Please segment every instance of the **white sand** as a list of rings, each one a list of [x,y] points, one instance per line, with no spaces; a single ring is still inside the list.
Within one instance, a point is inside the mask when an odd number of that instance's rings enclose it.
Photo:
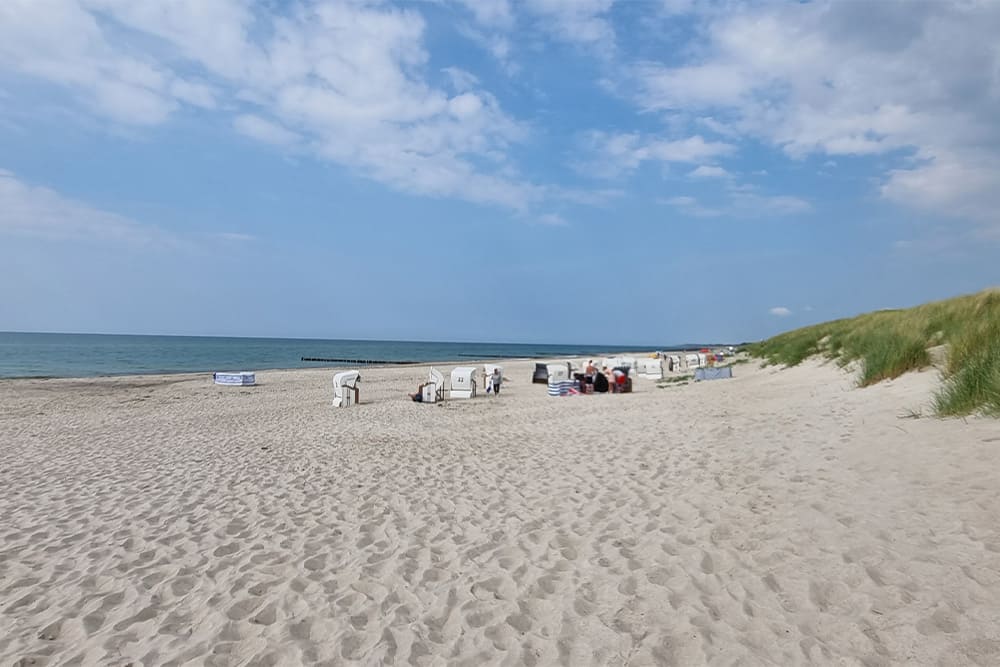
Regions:
[[[530,362],[506,363],[508,382],[500,397],[430,406],[411,403],[405,396],[427,373],[422,366],[364,371],[362,405],[347,410],[330,408],[332,371],[260,372],[258,388],[215,387],[207,375],[123,379],[0,382],[0,664],[165,665],[361,664],[474,665],[791,665],[1000,664],[1000,424],[994,420],[901,419],[909,410],[925,411],[936,379],[930,371],[859,391],[838,369],[813,363],[785,371],[737,366],[737,378],[663,389],[640,379],[632,395],[549,398],[544,385],[530,385]]]

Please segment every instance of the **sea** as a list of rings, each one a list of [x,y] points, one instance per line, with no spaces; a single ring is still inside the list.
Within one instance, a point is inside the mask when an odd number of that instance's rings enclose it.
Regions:
[[[36,377],[41,378],[82,377],[199,372],[365,366],[374,364],[443,362],[470,359],[541,358],[572,356],[597,356],[648,349],[641,346],[437,342],[178,336],[44,333],[0,333],[0,378]],[[652,346],[648,350],[663,349]]]

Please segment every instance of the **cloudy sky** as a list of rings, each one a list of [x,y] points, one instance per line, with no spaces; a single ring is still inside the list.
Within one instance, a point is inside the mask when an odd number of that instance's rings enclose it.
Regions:
[[[808,323],[978,290],[1000,282],[1000,2],[687,3],[682,0],[446,0],[404,3],[247,0],[6,0],[0,4],[0,330],[637,344],[752,339]]]

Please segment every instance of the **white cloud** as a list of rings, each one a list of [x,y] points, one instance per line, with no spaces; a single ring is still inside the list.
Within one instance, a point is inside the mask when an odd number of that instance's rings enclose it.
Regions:
[[[413,9],[358,2],[322,2],[288,5],[285,14],[274,14],[270,5],[231,0],[162,2],[158,0],[43,0],[0,3],[0,68],[68,89],[103,118],[133,126],[160,124],[188,105],[232,112],[236,131],[270,145],[309,151],[409,193],[450,197],[522,210],[536,203],[546,188],[526,182],[507,161],[507,148],[527,136],[526,128],[504,113],[495,97],[455,71],[450,78],[456,93],[433,86],[428,76],[423,17]],[[481,20],[501,21],[506,3],[498,2],[474,8]]]
[[[106,245],[190,251],[210,240],[225,243],[245,243],[258,240],[254,236],[235,232],[211,232],[181,236],[173,234],[155,225],[144,223],[60,193],[53,189],[25,182],[12,172],[0,168],[0,236],[27,237],[52,242],[83,242]]]
[[[723,216],[739,219],[788,216],[807,213],[811,210],[811,206],[807,201],[787,195],[766,196],[738,189],[729,191],[727,195],[720,195],[719,201],[708,207],[696,198],[689,196],[674,196],[660,201],[677,209],[688,215],[699,217],[714,217]]]
[[[708,141],[698,135],[672,140],[658,138],[632,133],[611,134],[600,131],[592,131],[584,137],[585,150],[592,154],[593,158],[582,166],[582,170],[592,175],[603,176],[614,176],[623,171],[635,169],[645,162],[678,163],[694,163],[732,153],[735,147],[729,143]]]
[[[289,146],[296,143],[299,139],[298,135],[274,123],[253,115],[245,114],[235,118],[233,122],[234,128],[239,132],[249,137],[262,142],[279,146]]]
[[[584,44],[602,53],[613,49],[615,44],[615,31],[607,16],[615,0],[526,0],[523,4],[528,11],[536,15],[542,28],[549,31],[558,38],[564,41]]]
[[[686,55],[679,64],[645,61],[631,68],[636,81],[635,99],[641,109],[685,116],[717,130],[762,139],[797,157],[808,155],[897,155],[908,152],[914,159],[886,171],[880,193],[888,199],[923,210],[994,222],[1000,205],[1000,66],[996,35],[1000,33],[1000,3],[861,3],[823,2],[754,5],[740,8],[726,6],[703,20],[692,44],[676,49]]]
[[[503,72],[509,76],[514,76],[520,72],[520,66],[513,60],[511,40],[505,32],[489,32],[466,25],[459,25],[455,28],[459,34],[470,40],[492,56],[497,62]]]
[[[128,218],[61,195],[48,188],[30,185],[20,180],[11,172],[0,169],[0,234],[32,237],[55,241],[79,240],[92,241],[110,241],[134,244],[173,243],[173,239],[159,228],[138,223]]]
[[[100,21],[81,4],[73,1],[41,0],[34,2],[13,0],[0,4],[0,67],[26,77],[37,78],[66,88],[96,112],[116,122],[139,126],[160,124],[184,102],[201,106],[212,106],[211,91],[204,84],[188,81],[146,54],[138,53],[109,41]]]
[[[786,317],[792,314],[792,311],[786,307],[779,306],[771,308],[768,312],[775,316],[782,317]]]
[[[458,4],[462,5],[474,15],[476,22],[491,27],[509,27],[513,22],[513,13],[508,0],[457,0]]]
[[[803,214],[812,210],[811,204],[807,201],[798,197],[786,195],[766,196],[753,193],[733,192],[732,197],[732,207],[748,216],[783,215]]]
[[[175,98],[193,106],[196,106],[208,109],[214,109],[217,105],[215,92],[212,87],[202,83],[186,81],[179,79],[175,79],[170,86],[170,92]]]
[[[461,93],[473,90],[481,84],[476,76],[469,72],[460,68],[454,67],[447,67],[442,70],[449,78],[452,86],[455,91]]]
[[[717,217],[724,214],[723,209],[709,207],[702,205],[696,198],[689,196],[673,196],[660,201],[679,210],[686,215],[698,217]]]
[[[730,173],[723,168],[716,166],[706,165],[702,165],[688,173],[688,176],[694,178],[726,178],[730,177]]]
[[[545,214],[538,217],[537,221],[541,224],[549,226],[568,226],[569,223],[561,216],[553,213]]]

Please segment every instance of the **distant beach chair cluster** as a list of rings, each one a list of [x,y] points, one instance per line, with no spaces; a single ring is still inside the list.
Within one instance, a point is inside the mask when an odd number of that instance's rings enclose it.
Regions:
[[[686,370],[693,371],[695,380],[715,379],[732,377],[732,368],[715,366],[727,353],[704,350],[682,354],[655,352],[644,358],[620,356],[586,360],[566,360],[536,362],[531,382],[546,384],[549,397],[599,393],[632,393],[633,378],[663,380],[666,374]],[[415,403],[439,403],[447,399],[468,400],[483,395],[498,395],[504,382],[503,366],[493,363],[484,363],[481,368],[477,366],[457,366],[446,373],[431,366],[426,381],[419,384],[416,391],[408,395]],[[341,408],[359,404],[361,375],[357,369],[336,372],[333,378],[333,406]],[[252,386],[256,384],[255,372],[215,372],[212,379],[217,385]]]

